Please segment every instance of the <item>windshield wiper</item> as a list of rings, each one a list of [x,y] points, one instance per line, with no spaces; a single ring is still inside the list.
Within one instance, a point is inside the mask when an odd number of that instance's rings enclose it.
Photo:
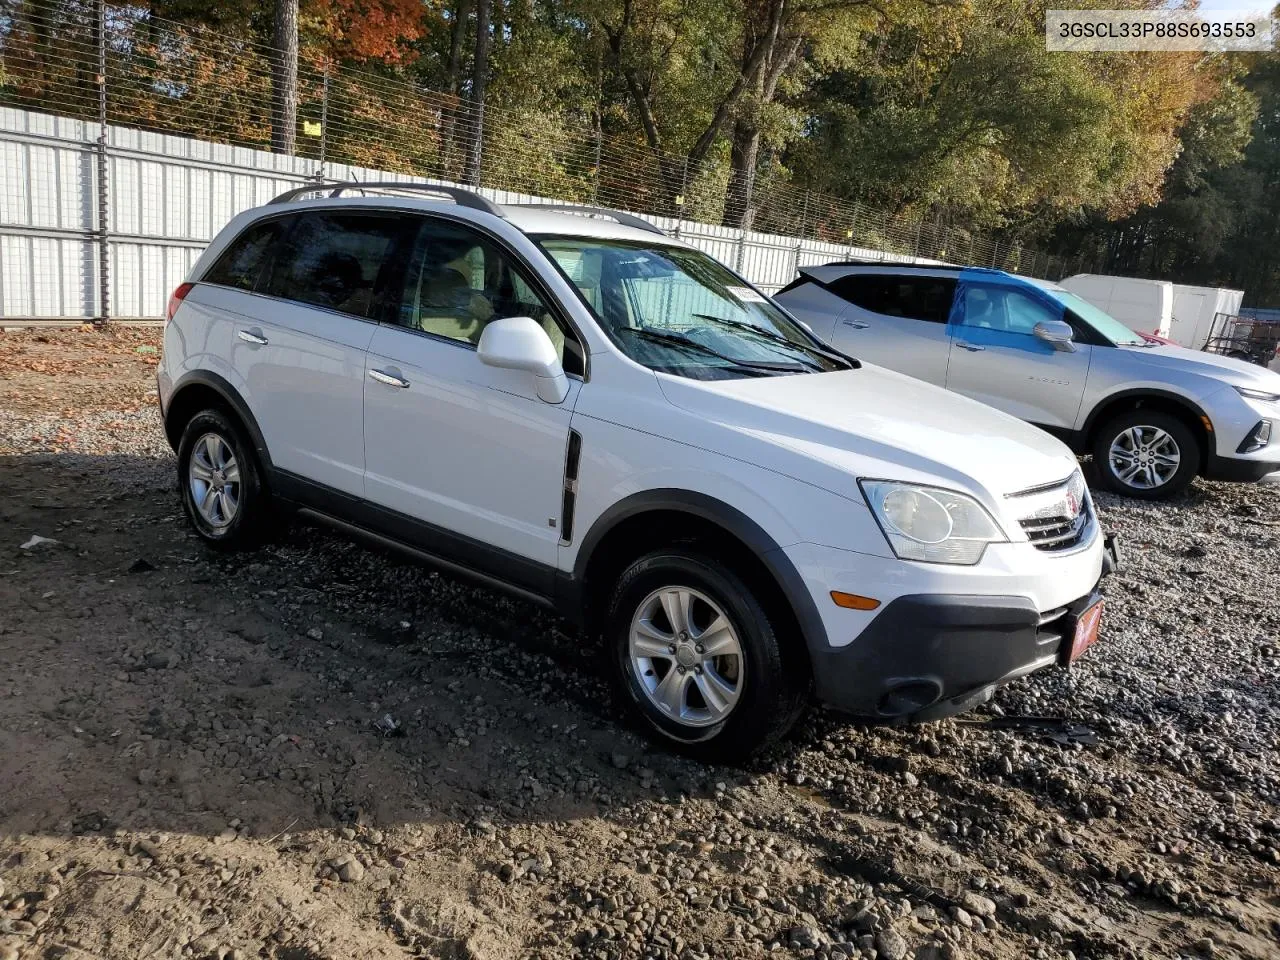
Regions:
[[[850,359],[836,352],[808,344],[793,341],[786,337],[751,323],[731,319],[702,313],[692,313],[691,315],[699,318],[713,321],[734,328],[751,332],[771,341],[783,344],[845,364],[851,370],[855,365]]]
[[[775,364],[749,360],[733,357],[690,338],[675,334],[665,333],[637,327],[625,328],[637,336],[651,341],[698,351],[744,368],[780,372],[798,372],[810,369],[801,363],[787,364]]]

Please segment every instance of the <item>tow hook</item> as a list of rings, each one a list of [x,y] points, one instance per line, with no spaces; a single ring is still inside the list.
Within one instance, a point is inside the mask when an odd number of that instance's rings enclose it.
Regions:
[[[1121,557],[1116,534],[1112,533],[1104,536],[1104,554],[1102,570],[1102,576],[1106,577],[1118,571],[1121,566]]]

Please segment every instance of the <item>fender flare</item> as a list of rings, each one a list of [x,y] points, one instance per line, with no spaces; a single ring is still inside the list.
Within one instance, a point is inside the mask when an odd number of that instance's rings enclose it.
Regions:
[[[657,488],[629,495],[608,508],[594,521],[582,540],[575,558],[572,581],[581,591],[591,558],[599,544],[619,523],[642,513],[659,510],[683,512],[715,524],[747,545],[762,563],[781,591],[797,620],[806,646],[813,655],[829,652],[829,644],[824,623],[804,580],[787,554],[757,522],[740,510],[710,495],[676,488]]]
[[[273,465],[259,424],[239,392],[228,380],[216,373],[205,370],[193,370],[179,378],[170,397],[166,413],[166,434],[169,434],[168,421],[186,389],[195,386],[205,387],[215,392],[237,416],[248,431],[260,464],[269,475]]]

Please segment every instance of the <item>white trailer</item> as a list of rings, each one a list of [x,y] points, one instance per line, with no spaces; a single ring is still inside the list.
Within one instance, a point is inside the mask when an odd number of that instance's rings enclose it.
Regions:
[[[1169,282],[1105,275],[1079,274],[1060,281],[1061,286],[1104,311],[1136,332],[1153,334],[1171,339],[1174,298],[1174,285]]]
[[[1238,316],[1244,295],[1243,291],[1227,289],[1173,284],[1174,295],[1170,338],[1180,345],[1197,350],[1203,348],[1210,335],[1217,316]]]

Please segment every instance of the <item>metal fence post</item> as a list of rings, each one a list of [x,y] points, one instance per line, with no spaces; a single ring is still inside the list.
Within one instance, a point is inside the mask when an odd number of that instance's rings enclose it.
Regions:
[[[319,160],[318,179],[323,182],[326,172],[328,121],[328,116],[330,85],[330,77],[327,63],[323,69],[322,94],[321,132]]]
[[[748,231],[741,227],[737,245],[735,269],[739,274],[742,272],[745,260],[745,254],[746,240]]]
[[[594,132],[595,145],[594,156],[594,172],[592,184],[592,204],[598,204],[599,192],[599,186],[602,170],[601,166],[602,162],[602,132],[598,124]]]
[[[806,189],[804,194],[801,214],[800,227],[798,234],[802,239],[805,235],[805,230],[808,217],[810,193],[809,189]]]
[[[106,0],[98,0],[96,7],[98,115],[99,128],[96,153],[98,233],[99,308],[96,323],[105,323],[111,319],[110,298],[109,200],[108,189],[108,125],[106,19]]]

